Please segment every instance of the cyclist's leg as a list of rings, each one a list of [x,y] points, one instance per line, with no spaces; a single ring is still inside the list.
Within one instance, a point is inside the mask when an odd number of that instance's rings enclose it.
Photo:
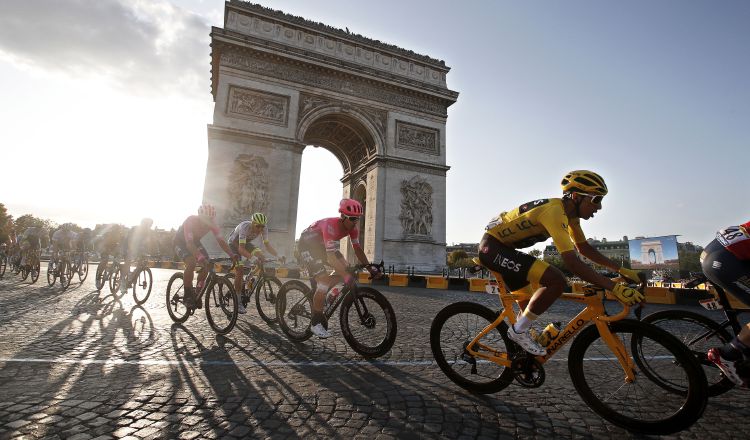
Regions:
[[[187,307],[194,307],[195,299],[195,295],[193,287],[193,276],[196,265],[196,259],[188,250],[186,244],[181,240],[175,239],[173,243],[175,255],[184,263],[185,267],[183,273],[183,282],[185,294],[184,302]]]
[[[325,264],[326,258],[326,252],[322,242],[318,243],[317,241],[309,242],[301,238],[299,242],[300,262],[305,265],[311,278],[314,278],[316,285],[316,289],[313,295],[311,326],[311,331],[318,336],[325,338],[331,336],[327,329],[327,325],[323,312],[326,294],[333,280],[331,275],[326,272]]]
[[[701,257],[702,269],[707,278],[713,283],[748,306],[750,306],[750,263],[746,261],[741,261],[715,240],[707,245]],[[709,349],[709,358],[720,367],[727,377],[737,384],[747,387],[750,383],[750,323],[748,323],[735,338],[723,346]]]
[[[196,291],[199,292],[203,288],[204,284],[209,272],[209,265],[212,264],[208,262],[208,257],[206,254],[205,259],[205,263],[201,265],[201,270],[198,272],[196,284]]]
[[[529,352],[536,355],[544,355],[547,351],[538,344],[529,332],[532,324],[562,293],[565,283],[564,278],[560,272],[541,260],[502,244],[492,236],[485,234],[479,245],[479,258],[482,264],[489,269],[500,274],[508,290],[514,292],[532,293],[532,286],[540,286],[532,295],[530,300],[518,303],[521,309],[516,323],[511,326],[508,332],[509,337]]]

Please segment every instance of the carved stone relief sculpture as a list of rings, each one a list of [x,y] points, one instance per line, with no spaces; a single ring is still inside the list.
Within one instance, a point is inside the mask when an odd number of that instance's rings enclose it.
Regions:
[[[229,199],[229,211],[226,218],[236,224],[246,219],[254,212],[262,212],[267,213],[269,202],[269,181],[268,172],[269,164],[263,157],[247,154],[239,154],[236,158],[229,173],[227,184]]]
[[[229,115],[246,119],[250,119],[272,124],[286,126],[289,104],[289,97],[235,86],[230,86],[226,113]]]
[[[416,237],[427,238],[431,237],[433,220],[432,209],[432,196],[433,190],[430,184],[424,179],[418,176],[415,176],[408,180],[402,180],[401,185],[401,191],[402,195],[400,220],[402,225],[403,235],[406,237]]]
[[[405,123],[401,121],[396,121],[396,136],[397,134],[396,145],[398,148],[411,150],[434,155],[439,155],[439,132],[435,129],[412,124]]]

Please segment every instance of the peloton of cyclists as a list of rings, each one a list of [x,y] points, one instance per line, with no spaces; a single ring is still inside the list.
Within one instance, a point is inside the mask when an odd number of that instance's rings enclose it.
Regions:
[[[28,228],[16,239],[21,253],[21,258],[20,265],[24,266],[29,263],[27,261],[29,251],[37,251],[41,249],[42,239],[48,234],[42,228],[33,226]]]
[[[130,279],[129,267],[139,256],[145,253],[153,221],[151,218],[143,218],[138,226],[131,227],[123,237],[121,245],[121,253],[124,261],[121,267],[120,280],[120,293],[123,294],[127,292],[129,285],[134,281]]]
[[[125,227],[118,224],[106,224],[96,228],[93,240],[94,249],[99,255],[100,260],[99,267],[102,268],[107,265],[110,256],[114,258],[118,256],[122,248],[121,244],[125,235]]]
[[[618,284],[596,272],[579,258],[578,252],[595,263],[619,272],[625,278],[636,283],[641,282],[636,271],[621,267],[603,255],[588,242],[580,226],[580,219],[588,220],[602,208],[602,201],[608,190],[603,178],[593,171],[577,170],[565,175],[561,182],[563,198],[538,199],[524,204],[510,211],[501,213],[490,221],[479,244],[479,259],[484,266],[502,275],[503,281],[510,291],[532,294],[530,300],[518,303],[521,309],[516,324],[509,326],[508,337],[532,355],[546,355],[546,350],[530,334],[532,323],[553,304],[562,293],[567,284],[566,278],[560,270],[539,259],[518,250],[546,240],[551,237],[566,267],[581,279],[609,290],[622,301],[628,304],[640,302],[644,297],[640,292],[623,284]],[[533,292],[532,285],[539,287]]]
[[[184,274],[185,306],[192,308],[200,308],[201,304],[197,300],[197,293],[193,286],[193,273],[197,264],[201,264],[201,270],[198,275],[196,286],[198,293],[202,288],[209,270],[208,264],[209,256],[207,251],[202,244],[200,240],[210,232],[216,239],[219,245],[225,253],[231,257],[234,262],[239,261],[239,255],[235,254],[221,235],[219,227],[215,223],[216,212],[214,207],[210,205],[202,205],[198,210],[198,214],[187,217],[178,230],[174,238],[173,244],[177,255],[185,264]]]
[[[318,285],[313,298],[311,326],[311,331],[320,338],[327,338],[331,336],[323,312],[325,299],[328,289],[343,280],[345,284],[352,284],[355,278],[346,271],[347,263],[338,248],[338,241],[346,236],[350,237],[351,243],[358,260],[367,267],[373,277],[380,276],[380,272],[369,264],[368,260],[359,242],[359,221],[364,212],[362,206],[358,201],[351,199],[342,199],[339,208],[340,217],[325,218],[317,221],[303,231],[298,242],[298,247],[301,263],[306,266],[309,273]],[[329,275],[326,270],[326,266],[330,266],[335,270],[335,274]]]
[[[71,250],[71,246],[76,239],[77,241],[77,234],[72,229],[71,224],[62,224],[53,234],[51,238],[51,259],[59,260],[62,253]]]
[[[265,214],[258,212],[251,215],[250,220],[244,221],[238,224],[228,236],[227,241],[232,251],[248,260],[254,258],[264,261],[263,253],[257,243],[252,243],[260,238],[264,247],[274,256],[278,258],[278,253],[269,242],[266,228],[267,218]],[[236,292],[242,292],[243,264],[238,264],[235,269],[234,287]],[[245,315],[246,311],[244,300],[239,302],[238,312]]]
[[[705,248],[700,257],[703,272],[710,281],[745,304],[750,308],[750,221],[740,225],[727,227],[717,232],[716,237]],[[725,375],[736,384],[747,389],[750,385],[750,323],[747,323],[736,337],[722,347],[711,348],[708,352],[709,359],[719,367]]]

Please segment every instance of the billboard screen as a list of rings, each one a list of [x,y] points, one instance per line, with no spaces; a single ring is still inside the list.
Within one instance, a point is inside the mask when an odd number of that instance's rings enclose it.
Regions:
[[[651,237],[628,240],[631,266],[634,269],[679,269],[676,235]]]

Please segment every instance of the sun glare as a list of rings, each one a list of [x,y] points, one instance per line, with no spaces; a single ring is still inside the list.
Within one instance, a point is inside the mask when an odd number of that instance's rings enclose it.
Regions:
[[[340,180],[343,175],[342,165],[332,153],[325,149],[309,146],[304,149],[302,157],[298,206],[296,230],[296,237],[306,228],[315,221],[322,218],[338,216],[338,204],[342,197],[343,187]]]

